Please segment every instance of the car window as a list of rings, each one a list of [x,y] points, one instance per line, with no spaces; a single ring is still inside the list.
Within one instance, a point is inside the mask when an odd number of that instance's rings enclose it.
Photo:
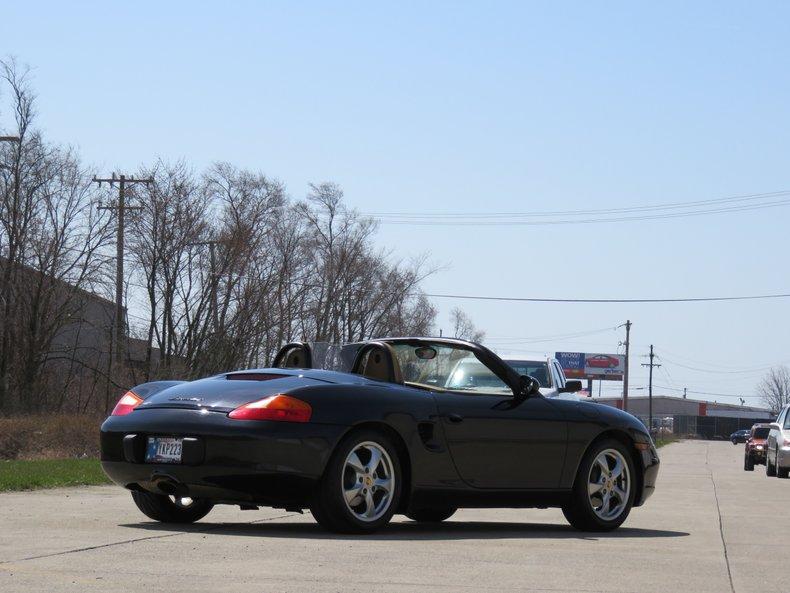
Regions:
[[[775,422],[781,425],[784,421],[787,409],[783,409],[780,413]]]
[[[753,434],[753,438],[760,439],[766,439],[770,431],[770,429],[765,427],[755,428]]]
[[[427,344],[419,345],[391,343],[399,364],[404,383],[425,387],[435,387],[455,391],[487,393],[513,395],[512,389],[490,369],[477,359],[472,351],[443,344]]]
[[[790,413],[788,413],[789,408],[788,410],[787,408],[785,411],[785,418],[783,428],[786,429],[790,429]]]
[[[547,362],[537,361],[509,360],[504,361],[520,375],[528,375],[537,380],[542,388],[550,388],[552,385],[549,369]]]

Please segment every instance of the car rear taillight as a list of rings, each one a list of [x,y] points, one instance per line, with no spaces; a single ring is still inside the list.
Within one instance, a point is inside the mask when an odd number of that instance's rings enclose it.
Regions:
[[[111,413],[112,416],[122,416],[130,413],[144,400],[131,391],[129,391],[123,395],[114,408]]]
[[[790,445],[790,438],[785,438],[784,441],[784,445],[785,447],[789,447]]]
[[[278,394],[242,405],[229,413],[229,418],[240,420],[264,420],[294,422],[307,422],[311,419],[312,409],[308,403],[283,394]]]

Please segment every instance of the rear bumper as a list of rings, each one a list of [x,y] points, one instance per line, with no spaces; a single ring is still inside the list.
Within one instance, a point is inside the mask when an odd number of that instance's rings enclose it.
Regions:
[[[159,485],[164,482],[178,484],[184,494],[196,498],[206,498],[216,502],[245,503],[273,506],[307,506],[312,491],[319,479],[334,447],[348,427],[322,424],[231,420],[224,413],[177,409],[136,410],[127,416],[109,417],[101,427],[101,463],[106,474],[116,483],[128,489],[163,493]],[[149,436],[167,436],[185,438],[182,464],[162,464],[144,463],[145,447]]]

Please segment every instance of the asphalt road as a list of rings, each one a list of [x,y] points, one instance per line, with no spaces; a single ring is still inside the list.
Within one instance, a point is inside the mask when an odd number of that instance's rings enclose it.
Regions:
[[[790,591],[790,578],[786,563],[790,528],[790,480],[767,478],[761,465],[752,474],[742,471],[743,447],[724,442],[688,441],[661,449],[662,465],[657,492],[644,508],[635,509],[625,525],[611,534],[582,534],[569,528],[558,510],[465,510],[439,526],[421,526],[399,516],[387,530],[370,537],[335,536],[321,531],[309,516],[273,510],[247,511],[221,506],[196,525],[174,530],[149,521],[135,509],[129,494],[116,487],[97,487],[0,494],[0,591],[142,591],[279,592],[385,591],[684,592],[726,592]]]

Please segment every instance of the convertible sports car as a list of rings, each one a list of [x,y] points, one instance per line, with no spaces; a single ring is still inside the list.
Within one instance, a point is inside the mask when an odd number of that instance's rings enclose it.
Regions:
[[[645,427],[635,417],[606,405],[543,397],[534,378],[521,376],[486,347],[465,341],[437,338],[389,338],[344,346],[335,364],[350,372],[313,368],[314,349],[304,342],[285,345],[270,368],[230,372],[191,382],[161,381],[140,385],[127,392],[101,427],[102,467],[112,480],[129,490],[140,511],[156,521],[193,522],[205,516],[215,504],[239,505],[243,510],[269,506],[294,511],[308,509],[322,526],[332,531],[367,533],[382,527],[398,512],[416,521],[443,521],[461,507],[561,507],[567,520],[579,530],[605,531],[618,527],[654,490],[659,464],[657,452]]]

